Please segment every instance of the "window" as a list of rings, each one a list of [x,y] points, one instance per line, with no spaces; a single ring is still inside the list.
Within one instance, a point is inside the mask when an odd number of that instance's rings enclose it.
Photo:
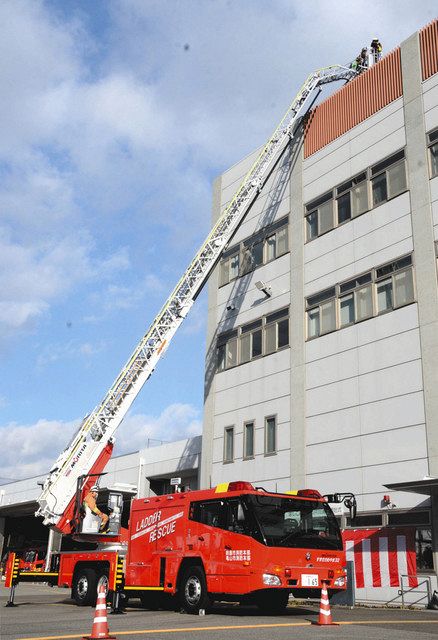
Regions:
[[[262,321],[261,319],[248,325],[243,326],[240,331],[240,363],[244,363],[262,355]]]
[[[413,283],[412,260],[412,256],[408,256],[400,260],[376,269],[377,289],[377,305],[379,314],[410,303],[414,301],[414,288]]]
[[[277,449],[276,434],[276,417],[272,416],[265,419],[265,455],[275,454]]]
[[[285,308],[234,330],[219,335],[217,342],[217,372],[232,368],[239,364],[244,364],[262,356],[270,354],[289,346],[289,309]]]
[[[430,525],[430,512],[428,511],[411,510],[407,512],[402,512],[388,513],[388,525]]]
[[[199,522],[205,525],[225,529],[226,521],[226,509],[224,501],[218,500],[212,500],[214,501],[197,502],[190,504],[189,519]]]
[[[234,460],[234,427],[226,427],[224,431],[224,454],[223,459],[224,463],[233,462]]]
[[[430,169],[430,174],[431,178],[432,178],[438,175],[438,128],[436,130],[428,134],[429,153]]]
[[[313,338],[333,330],[336,328],[335,297],[335,286],[307,299],[307,316],[308,320],[307,325],[308,338]]]
[[[337,221],[338,225],[348,220],[363,213],[368,210],[368,187],[366,179],[367,177],[366,171],[362,173],[336,188]]]
[[[237,499],[229,499],[225,501],[226,511],[226,524],[225,528],[229,531],[243,535],[251,535],[252,532],[245,514],[245,511],[241,500]]]
[[[396,196],[405,191],[407,187],[406,178],[405,158],[404,149],[371,168],[371,177],[373,200],[373,206],[377,206],[383,202]]]
[[[288,250],[288,228],[289,227],[285,226],[266,238],[266,257],[265,262],[269,262],[285,254]]]
[[[219,336],[217,346],[217,369],[220,371],[233,367],[237,364],[237,337],[238,333],[236,330],[228,332]]]
[[[352,219],[363,214],[370,209],[370,199],[371,206],[375,207],[407,190],[405,159],[405,151],[401,150],[370,168],[365,170],[309,203],[305,208],[306,242],[311,240]],[[431,175],[437,175],[438,169],[438,131],[429,135],[431,166]],[[431,136],[435,136],[432,141]]]
[[[265,325],[265,353],[268,354],[272,353],[284,347],[289,345],[289,310],[287,308],[277,312],[266,316]]]
[[[417,568],[420,571],[425,571],[429,572],[434,569],[433,562],[432,531],[430,526],[428,527],[417,527],[415,541],[416,546]]]
[[[373,313],[372,288],[370,283],[372,278],[371,273],[357,277],[338,286],[339,290],[340,326],[343,327],[355,322],[371,317]],[[347,295],[342,294],[347,293]]]
[[[311,339],[332,331],[346,327],[350,325],[411,303],[415,300],[413,279],[412,256],[409,255],[387,264],[307,298],[306,302],[307,320],[307,339]]]
[[[308,241],[332,229],[334,225],[333,216],[333,204],[332,191],[322,196],[308,205],[306,207],[307,214],[306,217],[306,237]]]
[[[220,287],[227,283],[238,277],[239,271],[239,252],[230,255],[222,260],[220,267]]]
[[[285,254],[289,250],[288,245],[288,224],[289,218],[286,216],[263,229],[250,238],[246,239],[242,243],[227,250],[222,256],[219,269],[219,287],[223,286],[240,276],[246,275],[261,265],[269,262]]]
[[[254,519],[261,531],[261,542],[269,547],[297,548],[306,549],[318,549],[319,555],[324,548],[331,551],[343,549],[341,536],[337,522],[328,504],[312,500],[271,496],[261,493],[257,495],[248,495],[243,497],[248,509],[248,516],[254,515]]]
[[[371,514],[357,515],[353,520],[349,517],[347,517],[347,526],[356,528],[357,527],[382,527],[382,514],[380,513],[378,514]]]
[[[243,443],[244,453],[244,459],[249,459],[254,457],[254,422],[252,421],[244,424],[244,439]]]
[[[244,275],[250,272],[263,263],[263,241],[259,239],[254,242],[250,241],[245,241],[242,256],[242,265],[240,275]]]

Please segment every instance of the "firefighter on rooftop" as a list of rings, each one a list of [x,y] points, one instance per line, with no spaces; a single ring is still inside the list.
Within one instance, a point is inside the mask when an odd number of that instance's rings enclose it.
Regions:
[[[382,45],[377,37],[375,37],[372,41],[370,45],[371,52],[373,56],[374,62],[376,63],[381,59],[382,55]]]

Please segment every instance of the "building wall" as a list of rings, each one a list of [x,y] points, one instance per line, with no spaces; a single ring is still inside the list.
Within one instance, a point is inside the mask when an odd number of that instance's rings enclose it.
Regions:
[[[438,178],[428,180],[425,133],[438,125],[438,78],[436,74],[421,82],[419,36],[414,34],[415,52],[408,41],[369,72],[355,80],[317,108],[307,128],[305,153],[277,168],[231,244],[248,237],[266,223],[272,206],[276,207],[275,218],[289,213],[289,253],[220,288],[216,277],[209,290],[208,374],[203,449],[212,453],[202,461],[202,482],[215,483],[240,478],[284,491],[302,482],[323,492],[354,491],[359,498],[359,510],[380,511],[386,484],[429,475],[433,451],[430,421],[435,414],[433,399],[427,399],[433,375],[424,346],[426,320],[422,320],[419,305],[425,306],[424,287],[427,281],[429,304],[437,298],[435,258],[422,266],[424,252],[434,251],[433,240],[438,238]],[[413,255],[415,302],[306,342],[304,298],[406,255]],[[367,212],[306,243],[303,230],[303,205],[403,148],[406,152],[407,190]],[[213,365],[217,335],[291,303],[290,348],[215,374]],[[421,92],[415,122],[422,123],[423,176],[429,213],[421,214],[412,189],[418,177],[413,159],[417,152],[412,141],[412,107],[405,96],[415,77]],[[371,76],[378,85],[380,98],[346,130],[331,128],[329,138],[322,137],[325,122],[345,113],[341,106],[351,92],[360,101],[360,86],[366,93],[372,91]],[[254,157],[254,153],[223,174],[217,183],[215,218],[230,199]],[[274,456],[264,456],[263,424],[265,415],[278,415],[278,453]],[[243,424],[250,420],[256,420],[256,454],[254,460],[242,460]],[[235,441],[234,462],[224,462],[224,428],[234,425]],[[398,507],[405,508],[427,503],[425,496],[401,492],[393,498]],[[272,298],[260,298],[253,284],[260,279],[272,285]],[[433,233],[420,238],[419,215],[429,216]],[[429,342],[433,354],[436,348],[432,337]],[[285,191],[274,186],[289,183]]]
[[[208,321],[204,427],[201,480],[201,486],[212,486],[231,477],[246,479],[271,489],[286,490],[290,484],[290,409],[291,365],[289,348],[247,363],[215,376],[217,335],[290,305],[290,252],[269,263],[259,267],[255,271],[218,288],[218,267],[215,271],[209,290],[209,317]],[[289,181],[292,163],[296,161],[297,153],[294,148],[286,152],[264,187],[258,198],[230,243],[231,247],[252,236],[260,230],[290,213],[290,188]],[[233,195],[256,156],[257,151],[221,176],[214,220]],[[264,454],[264,418],[276,414],[278,433],[277,455],[273,456]],[[253,459],[243,460],[243,421],[255,421],[255,454]],[[223,464],[224,428],[234,426],[235,451],[232,465]],[[272,296],[268,298],[256,288],[255,283],[260,280],[269,283],[272,289]]]
[[[359,498],[359,508],[363,510],[379,510],[385,490],[384,483],[401,481],[408,476],[421,478],[428,473],[419,329],[417,305],[413,304],[382,316],[376,317],[307,342],[306,357],[307,484],[328,493],[343,488],[353,491]],[[408,191],[358,217],[307,243],[304,250],[304,276],[306,297],[413,251],[411,207]],[[399,98],[305,160],[303,170],[304,200],[309,201],[406,146],[403,100]],[[422,498],[401,493],[395,501],[398,506],[411,506]]]

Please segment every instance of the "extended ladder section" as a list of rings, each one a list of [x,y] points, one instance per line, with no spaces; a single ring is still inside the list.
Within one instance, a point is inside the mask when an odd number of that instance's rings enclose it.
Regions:
[[[348,81],[357,74],[354,70],[337,65],[315,71],[308,77],[277,127],[243,180],[234,196],[225,208],[219,219],[139,344],[100,404],[83,421],[79,429],[68,446],[59,457],[50,471],[38,501],[40,506],[36,514],[44,517],[44,524],[56,526],[75,494],[78,478],[91,472],[120,424],[143,385],[152,373],[158,361],[167,348],[173,336],[186,316],[225,248],[237,229],[293,136],[300,121],[312,105],[321,85],[342,80]]]

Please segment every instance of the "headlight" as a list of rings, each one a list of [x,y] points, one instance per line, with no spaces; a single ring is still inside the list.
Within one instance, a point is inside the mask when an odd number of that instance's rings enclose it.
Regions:
[[[346,583],[346,578],[344,577],[338,577],[334,582],[334,586],[340,587],[344,587]]]
[[[279,586],[281,585],[281,581],[279,577],[275,575],[266,573],[264,573],[263,576],[263,584],[271,586]]]

